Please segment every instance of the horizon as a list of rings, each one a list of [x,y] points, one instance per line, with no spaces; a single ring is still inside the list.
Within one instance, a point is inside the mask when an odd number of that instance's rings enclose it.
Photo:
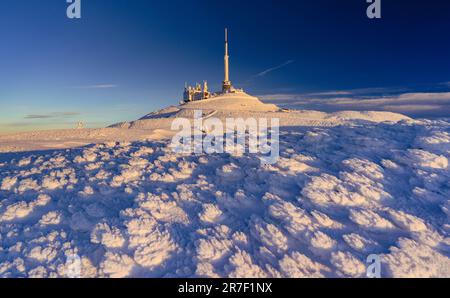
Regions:
[[[251,1],[165,0],[4,0],[0,2],[0,211],[0,278],[7,279],[145,279],[150,293],[157,291],[185,296],[276,294],[281,290],[297,291],[300,279],[345,279],[450,278],[450,0],[255,0]]]
[[[7,47],[0,47],[0,99],[1,109],[0,134],[37,130],[75,128],[77,121],[84,121],[89,128],[103,127],[118,122],[135,120],[152,111],[176,104],[181,100],[185,81],[191,84],[207,80],[213,90],[220,90],[223,74],[223,29],[228,26],[230,47],[230,73],[233,84],[266,101],[289,107],[328,111],[345,110],[385,110],[417,117],[438,118],[450,113],[450,38],[448,34],[450,3],[436,0],[426,7],[414,1],[383,2],[381,20],[367,19],[365,1],[349,1],[344,4],[334,1],[287,1],[281,4],[276,1],[260,1],[258,5],[231,0],[227,11],[221,4],[203,0],[156,2],[140,0],[132,2],[122,0],[112,1],[82,2],[82,19],[68,19],[66,15],[67,1],[52,0],[43,2],[5,0],[0,5],[0,34]]]

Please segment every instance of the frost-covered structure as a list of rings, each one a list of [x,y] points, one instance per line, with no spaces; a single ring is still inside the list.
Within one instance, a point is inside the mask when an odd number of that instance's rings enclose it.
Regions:
[[[208,89],[208,85],[207,81],[204,81],[203,86],[203,87],[199,84],[197,83],[195,87],[189,86],[186,84],[185,86],[184,95],[183,97],[185,102],[189,102],[194,101],[206,99],[210,98],[212,94],[210,93]]]
[[[222,88],[221,92],[213,93],[209,93],[208,86],[206,81],[204,80],[203,89],[199,83],[194,87],[186,84],[183,97],[183,102],[188,102],[201,100],[208,99],[212,97],[230,93],[244,93],[243,89],[238,89],[234,88],[230,80],[229,71],[229,64],[228,41],[228,31],[229,30],[225,29],[225,44],[224,67],[224,80],[222,83]]]

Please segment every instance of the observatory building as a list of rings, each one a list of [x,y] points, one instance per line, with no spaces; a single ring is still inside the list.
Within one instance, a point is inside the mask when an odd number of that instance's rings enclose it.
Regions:
[[[207,81],[204,81],[203,88],[199,83],[194,87],[186,85],[185,86],[184,94],[183,98],[184,102],[188,102],[202,100],[230,93],[238,93],[245,92],[241,89],[235,89],[232,85],[229,75],[229,62],[228,39],[228,31],[229,30],[225,29],[225,44],[224,67],[224,80],[222,83],[222,91],[214,93],[209,92],[208,87]]]
[[[211,98],[211,94],[208,90],[208,86],[207,81],[204,81],[203,85],[203,89],[201,85],[197,83],[195,87],[185,85],[184,96],[183,98],[185,102],[195,101],[205,99]]]

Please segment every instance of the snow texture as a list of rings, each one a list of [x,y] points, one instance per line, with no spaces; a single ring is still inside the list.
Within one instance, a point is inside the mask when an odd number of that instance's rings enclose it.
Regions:
[[[248,154],[233,156],[226,154],[175,154],[167,141],[108,142],[71,149],[0,154],[0,277],[65,277],[73,268],[69,258],[76,255],[81,277],[365,277],[367,257],[372,254],[381,255],[382,277],[450,277],[450,167],[450,123],[445,121],[407,120],[383,122],[358,119],[346,121],[334,126],[303,126],[282,128],[280,139],[280,158],[277,164],[262,166],[256,156]]]

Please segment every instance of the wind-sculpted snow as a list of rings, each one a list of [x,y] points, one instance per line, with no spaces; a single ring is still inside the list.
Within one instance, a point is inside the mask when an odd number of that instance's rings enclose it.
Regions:
[[[374,254],[379,255],[382,263],[381,275],[385,277],[450,277],[450,122],[405,121],[397,123],[353,122],[333,127],[305,127],[282,129],[280,139],[280,158],[276,164],[261,166],[258,157],[251,155],[207,154],[187,155],[173,153],[168,141],[121,143],[110,142],[77,149],[55,151],[2,154],[0,158],[0,277],[63,277],[69,274],[70,258],[78,257],[81,277],[359,277],[366,276],[367,256]]]

